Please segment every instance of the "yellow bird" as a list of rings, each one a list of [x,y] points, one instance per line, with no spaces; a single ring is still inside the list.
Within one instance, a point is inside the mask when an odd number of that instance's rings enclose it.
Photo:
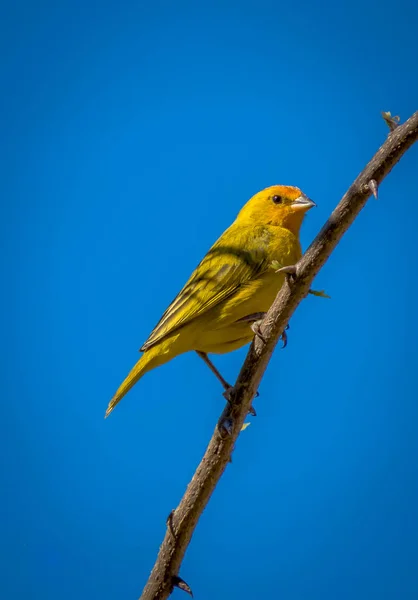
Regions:
[[[207,353],[224,353],[232,351],[250,342],[257,331],[258,323],[270,307],[283,283],[285,275],[277,272],[277,265],[282,267],[294,265],[302,255],[299,239],[299,231],[306,212],[316,204],[296,187],[277,185],[265,189],[253,196],[244,206],[233,223],[221,236],[211,248],[192,274],[186,284],[167,309],[141,349],[143,354],[116,392],[109,404],[104,416],[108,416],[122,398],[145,373],[167,362],[180,354],[194,350],[202,357],[226,389],[230,388],[207,356]],[[273,260],[276,268],[272,268]]]

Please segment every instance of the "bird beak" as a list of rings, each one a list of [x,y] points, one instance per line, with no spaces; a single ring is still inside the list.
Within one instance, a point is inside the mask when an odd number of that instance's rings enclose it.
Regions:
[[[309,198],[303,194],[297,198],[292,202],[292,206],[297,210],[305,211],[310,209],[311,208],[316,206],[315,202],[314,202]]]

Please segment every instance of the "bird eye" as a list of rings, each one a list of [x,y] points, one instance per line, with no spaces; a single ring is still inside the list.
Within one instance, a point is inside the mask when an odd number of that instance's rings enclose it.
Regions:
[[[275,204],[279,204],[283,202],[283,197],[278,195],[274,195],[272,198],[272,199]]]

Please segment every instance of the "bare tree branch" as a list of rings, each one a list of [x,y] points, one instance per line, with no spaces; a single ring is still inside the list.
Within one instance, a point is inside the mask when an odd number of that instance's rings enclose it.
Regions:
[[[230,459],[236,441],[273,351],[290,318],[299,304],[308,293],[313,280],[347,230],[372,194],[377,197],[378,186],[411,145],[418,139],[418,111],[400,127],[388,112],[383,115],[391,130],[386,141],[350,187],[296,267],[296,274],[291,282],[289,277],[278,294],[262,325],[262,333],[265,343],[257,337],[252,344],[237,380],[231,403],[226,405],[206,451],[179,505],[169,516],[167,521],[168,527],[155,564],[141,596],[140,600],[165,600],[176,586],[192,594],[188,584],[178,576],[181,563],[197,523]]]

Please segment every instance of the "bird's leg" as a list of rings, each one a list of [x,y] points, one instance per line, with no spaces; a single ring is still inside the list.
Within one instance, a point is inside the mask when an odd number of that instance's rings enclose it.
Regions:
[[[223,377],[219,371],[212,362],[209,358],[206,353],[200,351],[196,351],[196,352],[202,359],[216,377],[220,382],[224,388],[226,392],[233,389],[233,385],[232,387]]]
[[[219,371],[212,362],[209,358],[206,353],[199,351],[195,351],[202,359],[219,381],[222,385],[225,391],[223,395],[228,402],[230,402],[232,393],[234,389],[234,386],[231,386],[223,377]],[[251,407],[249,412],[252,416],[256,416],[255,408]]]

